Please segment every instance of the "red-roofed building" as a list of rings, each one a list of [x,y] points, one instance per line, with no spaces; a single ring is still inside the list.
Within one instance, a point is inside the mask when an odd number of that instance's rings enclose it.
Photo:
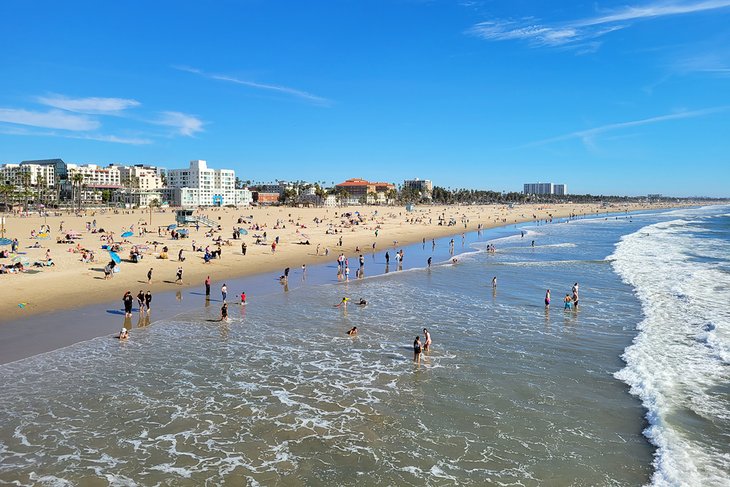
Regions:
[[[341,204],[359,204],[366,202],[370,204],[375,203],[384,203],[387,199],[387,193],[391,190],[395,190],[395,184],[384,182],[370,182],[361,178],[352,178],[336,185],[337,190],[342,191],[347,193],[346,197],[342,198]]]

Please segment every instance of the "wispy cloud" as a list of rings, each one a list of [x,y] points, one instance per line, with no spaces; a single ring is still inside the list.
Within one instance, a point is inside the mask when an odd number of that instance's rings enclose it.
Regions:
[[[535,47],[549,47],[577,45],[630,26],[633,21],[697,13],[730,7],[730,0],[705,0],[699,1],[654,2],[641,6],[631,6],[592,17],[556,23],[541,23],[539,19],[527,18],[516,20],[495,19],[478,23],[468,30],[469,34],[491,41],[523,40]],[[596,40],[591,45],[595,47]]]
[[[11,108],[0,108],[0,122],[31,126],[35,127],[67,130],[72,131],[89,131],[98,129],[101,126],[99,122],[84,116],[71,114],[58,110],[52,110],[43,112]]]
[[[40,131],[32,129],[28,129],[23,127],[4,126],[0,126],[0,134],[20,136],[51,137],[56,137],[83,140],[92,140],[106,142],[134,145],[142,145],[154,143],[151,139],[103,134],[93,134],[75,133],[51,131]]]
[[[203,131],[204,122],[195,116],[179,112],[168,111],[166,112],[162,112],[159,118],[150,122],[154,124],[171,127],[175,130],[176,134],[187,136],[193,136],[197,133]]]
[[[50,95],[48,96],[40,96],[35,98],[38,103],[67,111],[90,114],[117,114],[127,109],[137,107],[142,104],[134,99],[92,97],[84,98],[72,98],[62,95]]]
[[[674,63],[672,67],[674,71],[677,71],[683,74],[694,73],[701,73],[723,77],[730,76],[730,56],[726,53],[710,52],[706,52],[695,56],[686,57]]]
[[[712,108],[690,111],[681,111],[669,114],[631,121],[614,123],[588,129],[577,131],[527,144],[527,147],[532,146],[543,145],[573,139],[581,139],[587,146],[592,147],[595,142],[595,138],[600,135],[605,133],[633,127],[649,125],[668,121],[702,117],[716,113],[727,111],[730,106],[721,106]]]
[[[296,97],[320,105],[329,105],[332,103],[328,99],[297,89],[279,85],[261,83],[222,74],[208,73],[198,69],[186,66],[172,66],[177,70],[194,74],[210,79],[215,80],[224,81],[257,89],[272,91]]]

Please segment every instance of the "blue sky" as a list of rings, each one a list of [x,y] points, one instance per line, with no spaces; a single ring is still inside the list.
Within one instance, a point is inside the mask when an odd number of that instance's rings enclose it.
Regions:
[[[280,179],[338,182],[349,177],[397,182],[418,176],[445,187],[520,191],[524,182],[549,181],[566,183],[571,193],[635,195],[647,194],[730,196],[730,0],[614,2],[350,0],[322,1],[182,1],[66,2],[5,0],[0,3],[0,163],[59,156],[73,163],[146,163],[179,168],[192,159],[207,159],[212,167],[234,168],[242,179],[265,181]]]

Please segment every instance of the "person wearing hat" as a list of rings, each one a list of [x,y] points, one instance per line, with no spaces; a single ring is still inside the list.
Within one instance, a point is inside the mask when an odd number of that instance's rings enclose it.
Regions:
[[[129,335],[128,331],[124,326],[121,330],[118,338],[121,340],[125,340],[128,339]]]

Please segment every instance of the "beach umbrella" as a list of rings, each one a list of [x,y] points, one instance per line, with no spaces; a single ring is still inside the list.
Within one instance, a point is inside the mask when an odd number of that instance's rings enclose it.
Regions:
[[[49,234],[45,232],[43,233],[39,233],[37,236],[38,239],[41,240],[46,240],[49,238]]]
[[[10,239],[4,238],[0,238],[0,246],[12,245],[12,240]]]
[[[130,237],[134,235],[134,233],[130,231],[128,231],[121,234],[121,237],[125,238]]]
[[[247,235],[248,233],[249,232],[245,229],[241,228],[239,228],[239,231],[241,235]]]
[[[188,234],[189,231],[186,229],[182,229],[177,232],[180,234],[184,234],[182,235]]]
[[[173,230],[177,228],[177,225],[175,224],[172,224],[168,225],[167,229],[169,230]]]
[[[121,262],[121,258],[116,252],[110,251],[109,250],[109,254],[111,258],[115,263],[120,264]]]
[[[29,262],[28,258],[23,256],[17,255],[11,259],[11,262],[16,263],[20,262],[24,264],[22,265],[26,265],[30,263]]]

